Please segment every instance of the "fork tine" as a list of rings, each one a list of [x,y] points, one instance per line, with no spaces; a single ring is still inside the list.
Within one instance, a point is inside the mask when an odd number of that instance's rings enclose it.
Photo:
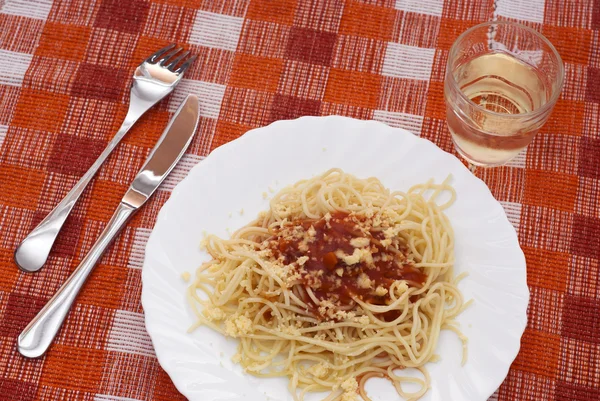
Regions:
[[[171,71],[173,71],[174,67],[181,61],[190,54],[190,51],[184,51],[184,52],[174,59],[168,64],[165,67]]]
[[[173,43],[159,50],[147,58],[145,61],[151,63],[155,63],[157,58],[164,54],[166,52],[172,49],[177,45]]]
[[[193,63],[196,59],[197,57],[198,56],[194,55],[187,60],[178,68],[174,71],[176,74],[180,74],[185,72]]]
[[[181,47],[174,50],[170,51],[162,56],[157,62],[159,65],[164,67],[166,62],[179,53],[179,52],[184,49]]]

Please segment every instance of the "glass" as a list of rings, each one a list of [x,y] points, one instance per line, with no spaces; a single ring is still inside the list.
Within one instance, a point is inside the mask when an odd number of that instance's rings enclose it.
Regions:
[[[475,26],[462,33],[450,49],[445,80],[445,96],[448,126],[455,146],[459,154],[470,163],[472,170],[477,166],[496,166],[504,164],[513,158],[530,143],[534,136],[548,119],[561,91],[564,78],[564,65],[554,46],[543,36],[534,30],[518,23],[493,21]]]

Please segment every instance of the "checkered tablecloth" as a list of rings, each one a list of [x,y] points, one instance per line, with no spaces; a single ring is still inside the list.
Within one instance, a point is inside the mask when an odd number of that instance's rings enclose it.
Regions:
[[[529,323],[522,340],[522,348],[504,383],[490,400],[600,401],[600,0],[8,0],[0,2],[0,400],[183,400],[158,362],[145,329],[140,297],[144,247],[159,210],[178,181],[213,149],[249,130],[277,120],[301,116],[337,114],[380,121],[409,130],[453,152],[445,121],[443,78],[449,48],[459,34],[476,23],[491,19],[518,20],[540,31],[554,43],[566,63],[566,86],[551,118],[526,151],[505,167],[478,171],[502,205],[516,228],[527,259],[530,291]],[[187,93],[196,93],[202,101],[200,130],[186,156],[151,202],[130,223],[92,275],[51,350],[43,359],[25,360],[15,349],[16,336],[75,268],[99,234],[176,107]],[[45,268],[37,274],[20,274],[11,257],[16,245],[59,201],[93,162],[121,123],[127,109],[130,79],[134,67],[145,57],[171,41],[190,47],[200,58],[176,91],[141,119],[110,158],[76,206]]]

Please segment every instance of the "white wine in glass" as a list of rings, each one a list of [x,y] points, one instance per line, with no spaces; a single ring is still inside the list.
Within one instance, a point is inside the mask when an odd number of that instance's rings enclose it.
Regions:
[[[445,98],[447,106],[447,121],[456,149],[472,166],[495,166],[505,164],[527,146],[548,118],[562,88],[564,69],[560,56],[545,38],[531,29],[518,24],[505,22],[489,22],[472,28],[461,35],[450,50],[445,85]]]

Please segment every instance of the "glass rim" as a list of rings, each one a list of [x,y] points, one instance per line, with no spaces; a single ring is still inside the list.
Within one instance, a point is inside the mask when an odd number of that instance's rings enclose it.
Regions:
[[[469,28],[458,36],[450,48],[448,58],[446,69],[446,80],[449,80],[453,86],[458,92],[460,97],[464,100],[471,106],[487,114],[504,118],[526,118],[543,114],[554,107],[562,91],[564,80],[565,70],[562,58],[552,43],[541,33],[525,25],[516,22],[508,21],[488,21],[475,25]],[[460,88],[454,76],[450,70],[450,63],[457,50],[458,43],[466,36],[472,32],[478,29],[492,25],[501,25],[517,27],[526,31],[535,36],[548,46],[552,53],[556,58],[558,62],[558,82],[557,89],[552,95],[549,101],[537,110],[530,111],[525,113],[515,114],[500,113],[486,109],[477,104],[467,97]]]

